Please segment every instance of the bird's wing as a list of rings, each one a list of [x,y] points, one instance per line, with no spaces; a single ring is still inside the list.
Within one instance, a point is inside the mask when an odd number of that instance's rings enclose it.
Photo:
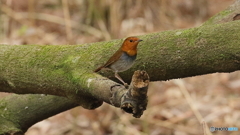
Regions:
[[[120,48],[119,50],[115,52],[116,53],[112,55],[114,56],[110,57],[110,58],[104,65],[94,70],[94,72],[98,72],[99,71],[103,68],[105,68],[109,66],[118,60],[121,56],[123,52]]]
[[[114,55],[103,65],[104,68],[109,66],[118,60],[119,60],[119,59],[123,53],[123,52],[120,48],[119,50],[114,53],[116,54],[112,54]]]

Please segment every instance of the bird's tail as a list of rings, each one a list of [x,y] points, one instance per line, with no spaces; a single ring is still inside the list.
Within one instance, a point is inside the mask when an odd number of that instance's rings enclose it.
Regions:
[[[99,71],[104,67],[102,66],[94,70],[94,72],[98,72]]]

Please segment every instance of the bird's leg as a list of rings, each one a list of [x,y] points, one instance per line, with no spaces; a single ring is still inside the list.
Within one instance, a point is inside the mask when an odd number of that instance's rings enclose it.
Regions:
[[[125,88],[126,86],[127,88],[128,84],[124,82],[117,72],[115,72],[115,77],[124,84]]]

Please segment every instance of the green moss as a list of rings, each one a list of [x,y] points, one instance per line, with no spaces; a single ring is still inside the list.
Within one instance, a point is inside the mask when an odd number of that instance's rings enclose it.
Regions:
[[[0,134],[2,135],[6,135],[10,133],[8,132],[12,132],[16,133],[17,132],[22,133],[22,130],[18,129],[14,124],[13,122],[9,121],[8,121],[5,119],[0,117],[0,122],[1,120],[0,127]]]
[[[222,21],[225,16],[229,16],[229,14],[230,14],[234,11],[230,10],[225,10],[218,13],[218,14],[214,16],[209,19],[207,20],[209,21],[207,21],[202,25],[206,26],[204,25],[209,25],[214,24],[215,26],[216,22],[221,21]]]
[[[8,117],[9,116],[9,112],[7,110],[7,103],[3,101],[1,103],[0,101],[0,106],[1,114],[0,112],[1,116],[2,117],[5,118],[3,117]]]
[[[224,10],[222,11],[218,14],[222,16],[221,17],[227,16],[228,15],[234,11],[231,10]]]

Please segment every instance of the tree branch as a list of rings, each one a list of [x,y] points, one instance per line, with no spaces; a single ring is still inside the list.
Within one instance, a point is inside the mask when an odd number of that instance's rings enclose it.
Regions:
[[[20,45],[0,45],[1,50],[0,67],[0,79],[1,91],[7,92],[22,93],[54,94],[60,96],[73,96],[77,93],[83,94],[91,97],[97,90],[102,92],[103,88],[98,87],[104,84],[100,80],[104,81],[106,78],[100,76],[92,71],[94,69],[105,61],[112,53],[113,48],[117,48],[116,42],[120,43],[118,39],[114,41],[104,42],[72,46],[44,46],[30,45],[26,46]],[[167,31],[147,35],[140,37],[145,40],[139,47],[139,52],[137,60],[133,68],[121,74],[124,80],[130,82],[133,71],[140,69],[145,69],[151,77],[152,81],[166,80],[176,78],[180,78],[219,72],[232,72],[240,69],[239,61],[240,55],[239,47],[240,23],[239,21],[230,22],[216,25],[206,25],[201,27],[183,30]],[[100,72],[104,76],[112,75],[112,72]],[[105,97],[101,97],[104,101],[109,102]],[[114,84],[116,82],[108,82]]]
[[[203,24],[204,25],[218,24],[223,23],[229,22],[237,20],[239,20],[239,18],[238,18],[240,14],[240,0],[236,0],[234,4],[231,5],[225,10],[212,17]]]
[[[110,76],[112,72],[101,72],[101,75],[93,73],[92,70],[106,61],[119,46],[122,40],[115,40],[113,41],[71,46],[49,46],[45,45],[41,46],[33,45],[24,46],[14,45],[0,45],[0,91],[7,92],[11,92],[21,94],[33,93],[34,94],[50,94],[60,96],[60,97],[48,96],[49,100],[46,99],[44,104],[40,104],[38,99],[40,95],[27,95],[26,99],[30,100],[35,108],[42,108],[42,105],[53,110],[47,115],[43,114],[37,121],[44,119],[57,113],[75,107],[77,103],[86,108],[93,109],[101,105],[102,101],[111,103],[110,97],[114,94],[109,90],[118,83],[101,76]],[[218,72],[232,72],[240,69],[240,48],[239,50],[240,21],[235,21],[239,13],[239,0],[234,5],[230,7],[229,12],[224,11],[219,14],[208,21],[201,27],[183,30],[168,31],[141,36],[145,40],[139,46],[139,51],[137,60],[133,68],[121,74],[121,76],[125,81],[130,82],[133,71],[140,69],[146,70],[153,81],[166,80],[176,78],[180,78]],[[26,98],[22,95],[14,95],[0,100],[1,106],[0,111],[4,112],[4,106],[8,107],[12,105],[17,105],[23,102],[19,107],[23,108],[31,105],[27,105],[21,100]],[[5,115],[0,118],[2,122],[11,123],[8,129],[2,131],[24,131],[32,124],[22,127],[18,127],[15,120],[23,120],[20,118],[13,118],[7,121],[13,115]],[[123,92],[127,91],[124,86],[116,86],[114,91]],[[128,107],[128,104],[121,104],[120,98],[113,103],[116,106]],[[64,102],[51,101],[56,98],[58,101],[63,99],[62,97],[66,97]],[[10,111],[8,109],[7,113],[11,113],[17,116],[15,111]],[[34,114],[35,110],[31,110],[27,112]],[[230,17],[223,22],[219,20]],[[53,102],[56,108],[52,107]],[[3,129],[3,127],[0,123],[0,128]],[[219,22],[217,25],[211,25]],[[23,114],[27,114],[23,110]]]
[[[66,98],[56,96],[35,94],[17,95],[13,94],[11,95],[1,99],[0,104],[0,122],[0,134],[24,134],[24,132],[26,132],[29,127],[38,122],[49,117],[77,106],[77,104]]]

